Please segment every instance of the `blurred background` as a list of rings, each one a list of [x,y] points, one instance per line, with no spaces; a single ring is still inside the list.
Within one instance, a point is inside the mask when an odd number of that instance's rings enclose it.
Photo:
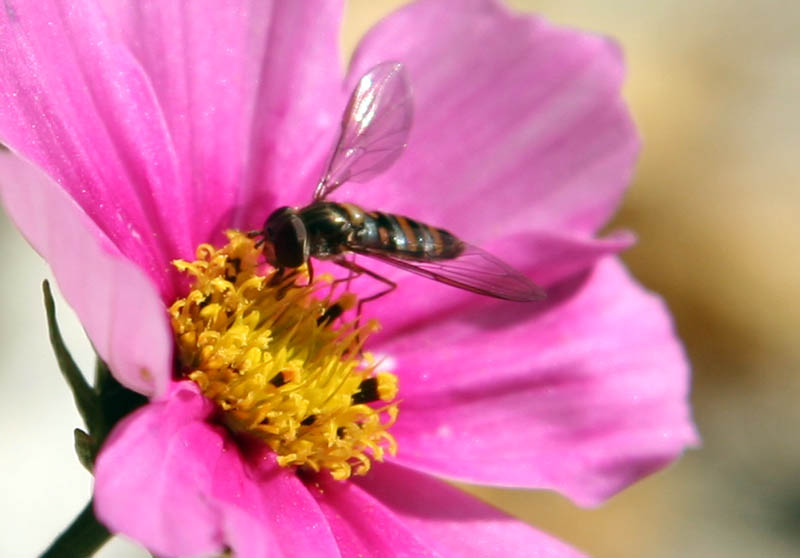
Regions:
[[[640,243],[623,257],[641,282],[666,297],[694,366],[693,411],[705,443],[672,467],[634,486],[598,509],[582,510],[556,494],[481,489],[477,495],[597,557],[784,558],[800,556],[800,356],[798,288],[800,284],[800,166],[800,2],[784,0],[757,2],[651,0],[647,2],[628,0],[512,0],[516,9],[538,12],[559,23],[616,37],[628,55],[629,77],[625,92],[644,139],[644,149],[634,184],[612,226],[636,230]],[[47,344],[40,283],[50,272],[4,217],[0,221],[0,246],[5,264],[0,269],[0,345],[3,357],[0,366],[0,432],[1,556],[34,556],[83,508],[92,483],[73,455],[71,430],[80,424]],[[342,39],[348,54],[371,24],[404,2],[399,0],[359,0],[349,3]],[[66,339],[81,364],[90,370],[93,357],[76,319],[61,300],[58,307]],[[104,549],[102,556],[145,556],[137,547],[117,539]]]

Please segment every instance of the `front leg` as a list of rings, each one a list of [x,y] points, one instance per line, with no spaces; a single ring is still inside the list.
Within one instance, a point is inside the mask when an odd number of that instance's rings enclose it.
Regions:
[[[349,276],[348,281],[363,274],[367,275],[385,284],[387,288],[379,292],[359,300],[357,307],[357,315],[360,320],[363,304],[377,299],[391,292],[397,287],[396,283],[368,269],[361,266],[355,262],[343,258],[333,260],[334,263],[346,269],[355,274],[353,277]]]

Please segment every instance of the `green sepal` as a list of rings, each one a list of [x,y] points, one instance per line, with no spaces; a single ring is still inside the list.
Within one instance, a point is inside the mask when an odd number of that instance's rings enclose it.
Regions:
[[[119,383],[110,372],[108,366],[98,355],[95,370],[95,390],[100,401],[102,422],[90,429],[90,433],[94,439],[98,440],[98,450],[116,423],[136,409],[147,403],[148,399],[142,395],[126,388]]]
[[[93,472],[94,459],[96,455],[96,449],[94,439],[87,433],[77,427],[74,431],[74,440],[75,450],[81,464],[91,473]]]
[[[57,322],[54,302],[49,283],[46,279],[43,283],[44,302],[46,311],[50,342],[56,357],[59,368],[72,392],[78,411],[91,432],[91,426],[98,423],[101,419],[101,410],[97,395],[90,385],[72,357],[64,342]]]
[[[95,384],[92,388],[87,381],[86,377],[78,367],[65,344],[57,322],[54,302],[49,283],[46,279],[43,283],[43,293],[50,339],[60,370],[72,392],[78,410],[86,426],[86,431],[76,430],[74,434],[76,452],[80,461],[89,471],[93,471],[93,463],[103,443],[113,427],[120,419],[147,402],[146,397],[125,388],[114,378],[105,362],[98,355],[95,371]]]
[[[113,376],[105,362],[98,356],[95,372],[95,385],[91,387],[66,347],[57,324],[55,306],[49,282],[45,280],[42,285],[50,340],[61,372],[71,390],[78,410],[86,426],[86,431],[77,428],[73,431],[75,450],[80,462],[88,471],[92,473],[95,460],[106,438],[116,423],[125,416],[147,402],[147,398],[123,387]],[[111,533],[95,518],[92,499],[72,523],[41,556],[41,558],[66,558],[90,556],[111,537]]]

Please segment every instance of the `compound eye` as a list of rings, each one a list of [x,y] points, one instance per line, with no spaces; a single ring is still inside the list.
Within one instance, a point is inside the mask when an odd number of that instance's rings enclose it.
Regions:
[[[271,241],[273,242],[278,263],[282,266],[294,268],[304,264],[308,257],[308,246],[306,229],[302,220],[297,215],[290,215],[276,228],[274,235],[271,235]]]

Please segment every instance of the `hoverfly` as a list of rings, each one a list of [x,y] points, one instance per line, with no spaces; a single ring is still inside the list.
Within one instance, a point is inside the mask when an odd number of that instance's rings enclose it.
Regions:
[[[305,207],[280,207],[269,215],[261,231],[254,231],[250,236],[259,237],[267,262],[281,272],[308,264],[309,275],[314,278],[310,258],[329,260],[349,270],[349,277],[365,274],[385,284],[387,288],[377,294],[361,299],[358,306],[394,290],[396,283],[346,258],[350,254],[363,255],[449,285],[480,294],[512,301],[535,301],[545,297],[543,290],[507,264],[483,250],[464,242],[448,231],[398,215],[376,211],[367,211],[354,204],[326,201],[329,195],[345,182],[365,182],[390,167],[404,151],[411,125],[413,109],[410,89],[404,65],[396,62],[383,62],[372,68],[361,77],[343,113],[341,131],[324,172],[313,194],[313,201]]]

